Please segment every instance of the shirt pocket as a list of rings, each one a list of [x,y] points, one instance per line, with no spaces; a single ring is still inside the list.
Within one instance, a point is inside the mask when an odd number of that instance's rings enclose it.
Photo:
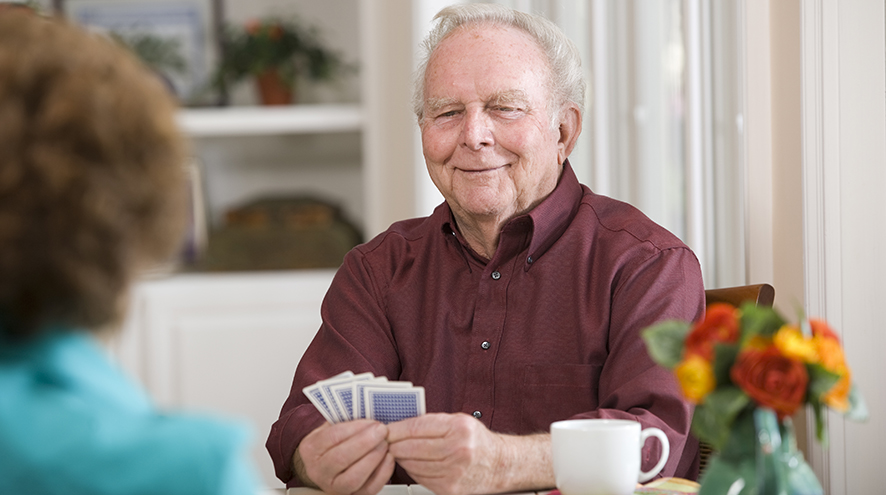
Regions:
[[[589,364],[534,364],[525,366],[523,373],[523,397],[521,403],[521,412],[522,432],[549,432],[551,422],[565,419],[580,413],[592,411],[597,408],[598,384],[602,366]]]

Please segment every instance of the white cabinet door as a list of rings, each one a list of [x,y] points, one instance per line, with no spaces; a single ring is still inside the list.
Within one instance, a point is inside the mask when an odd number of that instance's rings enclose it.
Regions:
[[[278,488],[282,484],[274,477],[272,463],[263,445],[271,424],[277,417],[290,388],[292,377],[298,362],[320,325],[319,307],[334,273],[329,270],[260,273],[176,275],[170,278],[140,282],[134,289],[128,318],[121,333],[110,347],[125,369],[142,382],[160,407],[212,413],[247,420],[252,426],[254,435],[253,456],[266,486]]]

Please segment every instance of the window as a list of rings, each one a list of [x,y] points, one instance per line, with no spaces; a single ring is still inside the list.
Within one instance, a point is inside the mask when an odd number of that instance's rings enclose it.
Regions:
[[[699,255],[707,287],[744,284],[744,185],[743,130],[740,25],[742,2],[718,2],[711,0],[513,0],[500,2],[521,10],[542,14],[559,24],[580,48],[590,84],[582,138],[570,160],[581,181],[600,193],[631,203],[684,240]]]

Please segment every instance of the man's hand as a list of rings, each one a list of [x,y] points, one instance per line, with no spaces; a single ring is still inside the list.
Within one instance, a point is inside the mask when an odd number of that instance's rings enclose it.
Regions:
[[[554,486],[549,435],[511,436],[491,432],[478,420],[464,413],[450,414],[436,413],[388,424],[389,451],[414,480],[438,495],[460,495],[470,493],[493,493]]]
[[[357,495],[376,495],[389,480],[393,472],[395,464],[393,456],[389,453],[386,438],[388,431],[384,424],[370,420],[356,420],[333,425],[325,423],[304,437],[296,451],[293,461],[296,472],[303,482],[321,489],[328,494]]]

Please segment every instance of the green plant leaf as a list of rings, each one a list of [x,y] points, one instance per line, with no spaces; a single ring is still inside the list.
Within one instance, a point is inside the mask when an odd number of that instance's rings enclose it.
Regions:
[[[685,321],[669,320],[651,326],[642,331],[642,337],[646,344],[650,356],[656,363],[669,369],[673,369],[682,359],[684,342],[691,325]]]
[[[220,39],[221,47],[221,56],[213,78],[214,85],[221,87],[264,72],[270,69],[276,70],[289,85],[294,84],[296,78],[316,81],[333,79],[349,71],[352,67],[345,62],[339,52],[328,47],[321,38],[319,30],[314,26],[307,25],[300,18],[285,18],[268,17],[246,26],[228,24],[223,27]]]
[[[866,402],[855,384],[851,385],[849,397],[849,409],[844,414],[847,419],[858,422],[865,422],[869,417],[869,411]]]
[[[809,377],[808,396],[809,401],[813,399],[820,401],[821,397],[829,391],[840,379],[840,375],[827,370],[819,364],[809,364],[806,366]]]
[[[730,371],[735,361],[740,349],[739,344],[721,344],[715,344],[714,349],[713,371],[715,378],[717,384],[726,384],[731,383]]]
[[[813,409],[815,419],[816,433],[817,439],[823,448],[827,448],[828,442],[826,427],[826,419],[825,417],[827,408],[817,399],[809,401]]]
[[[711,444],[716,449],[722,449],[729,435],[734,420],[751,402],[750,398],[736,386],[721,386],[705,398],[705,402],[695,408],[691,427],[694,434],[700,439]]]
[[[754,336],[771,337],[785,324],[785,320],[772,307],[758,307],[752,302],[741,305],[741,327],[743,330],[742,340],[746,341]]]

